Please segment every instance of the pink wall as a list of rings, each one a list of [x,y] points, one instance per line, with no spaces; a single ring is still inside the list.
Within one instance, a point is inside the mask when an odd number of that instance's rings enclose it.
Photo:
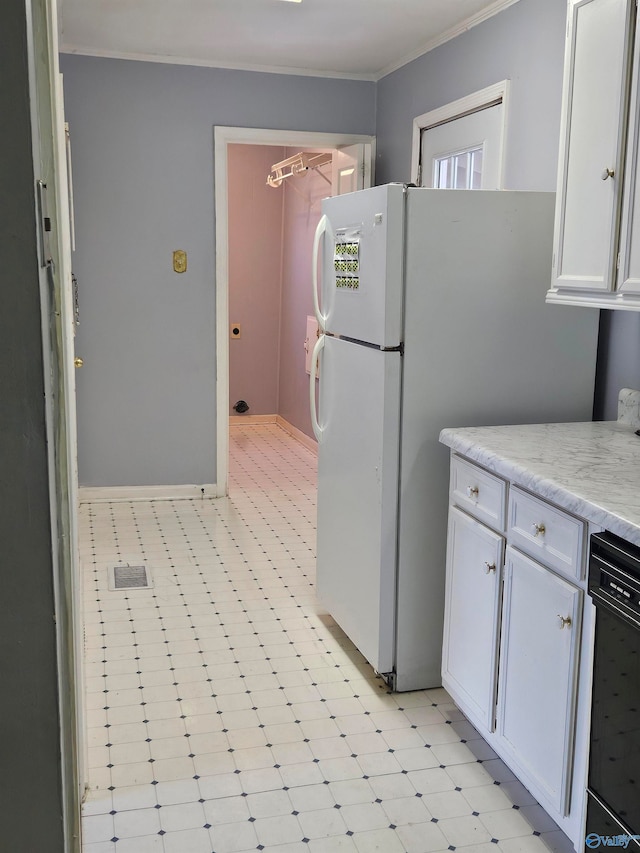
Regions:
[[[229,340],[229,365],[230,415],[237,415],[231,407],[240,399],[247,401],[250,407],[248,415],[278,413],[278,381],[282,255],[283,193],[266,185],[266,178],[272,164],[284,158],[284,149],[280,147],[231,144],[228,148],[229,214],[229,322],[241,324],[241,338]]]
[[[236,144],[228,146],[229,216],[229,320],[242,326],[242,338],[229,341],[230,415],[237,416],[231,407],[241,398],[249,403],[248,415],[278,414],[307,435],[313,436],[309,413],[309,377],[305,370],[306,316],[314,314],[311,287],[311,255],[314,233],[321,214],[321,200],[331,192],[330,186],[316,171],[290,178],[279,188],[268,187],[265,181],[272,164],[296,153],[299,149]],[[323,167],[323,172],[330,178],[330,167]]]

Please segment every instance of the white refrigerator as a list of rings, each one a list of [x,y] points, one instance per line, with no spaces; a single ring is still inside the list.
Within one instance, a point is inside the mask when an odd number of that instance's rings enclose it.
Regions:
[[[440,685],[449,469],[447,449],[437,441],[443,427],[591,420],[599,311],[544,303],[551,272],[554,197],[551,193],[433,190],[392,184],[326,199],[314,246],[314,299],[321,335],[315,348],[311,378],[312,421],[318,445],[317,593],[319,600],[378,673],[398,692]],[[320,375],[317,404],[315,372]]]

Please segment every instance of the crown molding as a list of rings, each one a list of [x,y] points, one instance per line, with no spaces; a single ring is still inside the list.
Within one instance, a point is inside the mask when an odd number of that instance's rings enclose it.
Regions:
[[[314,69],[280,66],[270,66],[225,62],[214,60],[183,57],[171,55],[148,54],[89,48],[71,44],[62,44],[59,51],[64,54],[155,63],[202,67],[285,75],[356,80],[368,82],[375,82],[377,78],[375,73],[360,74],[340,72],[324,69]]]

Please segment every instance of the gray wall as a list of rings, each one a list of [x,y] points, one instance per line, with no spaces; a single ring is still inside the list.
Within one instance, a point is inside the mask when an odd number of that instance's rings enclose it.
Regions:
[[[505,79],[510,79],[510,88],[505,185],[509,189],[555,191],[559,133],[566,10],[566,0],[521,0],[499,14],[382,79],[378,85],[377,122],[377,182],[410,180],[412,123],[414,117]]]
[[[555,191],[558,154],[566,11],[566,0],[521,0],[501,13],[382,79],[377,86],[377,182],[410,180],[412,122],[414,117],[504,79],[511,81],[505,186],[509,189]],[[640,388],[640,313],[602,311],[594,412],[595,419],[616,419],[617,395],[621,386]]]
[[[62,800],[53,583],[44,400],[44,381],[38,269],[35,232],[34,183],[26,53],[25,0],[4,0],[0,9],[0,111],[11,120],[0,123],[0,242],[3,252],[0,323],[0,449],[0,541],[2,545],[0,565],[0,671],[3,677],[0,697],[0,848],[17,853],[36,851],[62,852]],[[36,21],[42,11],[35,3]]]
[[[65,80],[66,113],[71,126],[78,247],[73,266],[79,283],[81,319],[76,348],[86,365],[78,374],[79,477],[83,485],[135,485],[215,482],[215,307],[213,125],[222,125],[368,134],[374,131],[375,87],[373,83],[112,60],[67,55],[60,58]],[[176,247],[189,252],[189,271],[181,276],[171,272],[171,252]]]
[[[215,481],[215,317],[212,125],[216,124],[378,134],[377,183],[410,178],[412,120],[415,116],[503,79],[512,81],[505,185],[511,189],[555,190],[565,27],[565,0],[521,0],[498,15],[373,84],[369,83],[62,56],[68,117],[72,128],[78,245],[74,268],[80,285],[81,321],[76,350],[86,361],[78,376],[79,461],[81,483],[89,485],[167,484]],[[595,417],[615,418],[615,399],[620,386],[640,385],[640,316],[603,312]],[[171,272],[170,253],[177,246],[189,251],[189,273],[180,277]]]
[[[594,420],[611,420],[617,418],[617,399],[620,388],[640,389],[640,313],[620,311],[601,311],[600,339]]]

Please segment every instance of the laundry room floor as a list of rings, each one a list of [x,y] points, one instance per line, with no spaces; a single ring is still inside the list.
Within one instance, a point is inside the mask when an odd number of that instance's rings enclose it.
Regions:
[[[567,839],[458,711],[443,688],[392,695],[333,620],[319,606],[314,595],[316,457],[276,425],[240,425],[231,427],[230,498],[221,499],[96,503],[81,505],[81,554],[84,576],[86,708],[90,787],[83,810],[83,853],[243,853],[262,849],[271,853],[432,853],[461,849],[468,853],[538,853],[573,850]],[[146,566],[151,588],[110,590],[109,568]]]

